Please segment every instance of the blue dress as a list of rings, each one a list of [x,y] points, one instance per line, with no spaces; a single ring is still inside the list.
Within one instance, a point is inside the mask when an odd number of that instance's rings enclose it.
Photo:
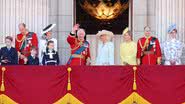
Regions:
[[[173,61],[175,65],[181,65],[182,63],[181,64],[181,59],[183,51],[184,45],[181,41],[174,39],[171,40],[166,42],[162,44],[162,47],[165,58],[165,63],[163,64],[167,65],[171,65],[171,63],[169,62]]]

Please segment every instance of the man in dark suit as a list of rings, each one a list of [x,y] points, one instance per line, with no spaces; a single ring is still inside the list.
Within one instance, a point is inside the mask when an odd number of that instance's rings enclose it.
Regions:
[[[13,39],[11,36],[7,36],[5,39],[5,42],[6,46],[1,48],[0,53],[0,61],[1,65],[17,65],[18,63],[18,54],[16,49],[12,47],[12,43]]]

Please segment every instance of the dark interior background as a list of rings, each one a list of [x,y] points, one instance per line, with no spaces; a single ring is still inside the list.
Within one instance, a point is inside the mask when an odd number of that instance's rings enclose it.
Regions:
[[[76,23],[79,23],[81,27],[85,29],[87,34],[89,35],[91,34],[95,34],[100,30],[105,29],[111,31],[115,34],[122,34],[123,29],[127,27],[128,27],[129,21],[129,9],[125,10],[122,14],[117,17],[116,19],[108,21],[103,21],[99,20],[94,17],[93,17],[90,15],[85,11],[83,9],[79,4],[84,2],[84,0],[73,0],[75,1],[76,11],[75,9],[76,19]],[[97,3],[100,1],[98,0],[88,0],[89,2],[93,3]],[[121,0],[122,3],[129,2],[129,0]],[[111,0],[112,3],[116,2],[118,0]],[[107,0],[105,0],[106,3]]]

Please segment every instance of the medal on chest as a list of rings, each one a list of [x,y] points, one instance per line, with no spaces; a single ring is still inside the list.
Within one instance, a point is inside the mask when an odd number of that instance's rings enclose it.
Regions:
[[[156,45],[155,41],[151,41],[150,45],[152,45],[154,50],[155,52],[156,50]]]
[[[87,48],[81,53],[83,54],[87,54],[87,51],[88,45],[89,44],[85,43],[81,45],[83,45],[83,47]]]
[[[32,41],[31,43],[32,38],[27,38],[26,43],[27,41],[26,47],[28,47],[32,46]]]

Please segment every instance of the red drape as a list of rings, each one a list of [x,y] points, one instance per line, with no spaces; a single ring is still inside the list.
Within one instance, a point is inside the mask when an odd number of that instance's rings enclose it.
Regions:
[[[57,101],[67,93],[67,80],[68,76],[67,71],[68,66],[46,66],[48,67],[40,66],[7,66],[5,73],[5,92],[1,92],[20,104],[51,104]],[[70,93],[81,101],[85,104],[117,104],[129,96],[133,91],[132,89],[133,85],[133,67],[131,66],[126,67],[120,66],[108,66],[110,67],[102,66],[89,66],[91,67],[83,66],[73,66],[71,74],[71,82],[72,90],[68,93]],[[136,75],[137,93],[153,104],[182,104],[185,100],[185,66],[139,66]]]
[[[143,67],[139,67],[137,75],[137,81],[138,89],[138,93],[151,102],[153,103],[151,104],[183,104],[181,103],[185,102],[185,66],[163,66],[141,66]]]

